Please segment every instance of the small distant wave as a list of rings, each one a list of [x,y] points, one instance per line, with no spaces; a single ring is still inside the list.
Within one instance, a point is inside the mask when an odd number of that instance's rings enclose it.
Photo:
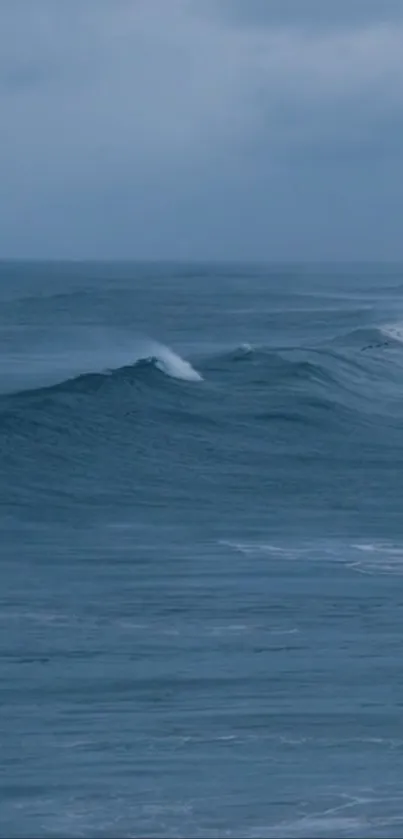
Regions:
[[[392,341],[403,344],[403,321],[399,321],[401,322],[387,324],[383,325],[380,329],[380,333],[388,339],[392,339]]]
[[[403,345],[403,322],[384,324],[384,325],[356,329],[346,334],[339,335],[332,339],[329,343],[346,349],[355,348],[360,350],[381,349],[390,346]]]
[[[238,362],[245,362],[245,370],[249,370],[249,377],[257,378],[262,385],[264,381],[269,385],[276,386],[283,383],[299,380],[321,381],[325,383],[333,382],[333,376],[321,361],[311,359],[308,352],[287,348],[278,349],[244,343],[231,350],[211,356],[204,361],[204,370],[211,372],[219,371],[225,374],[235,367],[235,362],[238,369]]]

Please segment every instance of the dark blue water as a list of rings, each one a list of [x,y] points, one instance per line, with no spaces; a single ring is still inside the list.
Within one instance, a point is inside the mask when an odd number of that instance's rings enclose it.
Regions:
[[[402,635],[403,573],[403,269],[398,266],[310,266],[30,264],[2,263],[0,273],[1,778],[0,833],[2,837],[401,837],[403,833]]]

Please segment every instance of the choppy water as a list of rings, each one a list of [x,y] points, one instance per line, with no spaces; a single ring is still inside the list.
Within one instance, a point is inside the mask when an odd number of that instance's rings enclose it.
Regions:
[[[403,573],[403,269],[398,266],[278,266],[35,264],[2,263],[0,273],[1,778],[0,835],[6,837],[400,837],[403,833],[402,635]]]

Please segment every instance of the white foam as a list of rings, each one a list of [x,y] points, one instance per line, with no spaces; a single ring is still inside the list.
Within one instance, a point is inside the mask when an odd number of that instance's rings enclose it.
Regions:
[[[398,546],[381,543],[377,545],[370,543],[354,543],[352,547],[364,552],[368,552],[372,553],[375,552],[384,554],[395,555],[401,557],[403,553],[403,546]]]
[[[377,550],[377,548],[374,544],[370,543],[353,543],[352,547],[365,552],[373,552]]]
[[[368,824],[365,818],[354,817],[332,816],[323,815],[323,817],[317,816],[307,817],[303,817],[292,822],[286,822],[278,824],[274,828],[268,827],[261,831],[257,831],[247,834],[253,839],[263,839],[263,837],[285,837],[289,839],[292,837],[315,837],[338,836],[342,837],[363,836],[368,828]]]
[[[219,544],[225,547],[231,548],[239,553],[246,555],[258,556],[267,554],[270,556],[292,559],[297,559],[309,552],[309,548],[301,547],[296,548],[292,547],[284,547],[269,543],[247,542],[240,542],[229,540],[219,540]]]
[[[166,346],[158,344],[152,344],[152,353],[156,360],[156,366],[167,375],[173,378],[189,381],[201,381],[202,377],[199,372],[194,369],[191,364]]]
[[[249,354],[253,352],[253,346],[249,343],[245,342],[240,345],[239,350],[243,352],[245,354]]]
[[[353,543],[350,547],[359,552],[358,558],[353,559],[347,562],[348,567],[359,573],[368,575],[381,574],[388,574],[399,576],[403,576],[403,545],[397,545],[393,543],[385,543],[381,542],[376,544],[370,543]]]

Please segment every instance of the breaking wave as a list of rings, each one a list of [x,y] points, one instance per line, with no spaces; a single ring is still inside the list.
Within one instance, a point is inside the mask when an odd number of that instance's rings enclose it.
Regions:
[[[18,359],[1,373],[0,390],[1,395],[40,391],[47,389],[70,387],[76,382],[84,382],[94,377],[103,377],[115,374],[122,370],[131,368],[152,367],[171,378],[191,382],[202,382],[202,376],[189,362],[165,345],[155,342],[148,342],[135,351],[120,348],[102,352],[85,350],[55,354],[45,357],[33,356],[31,370],[18,369]]]

